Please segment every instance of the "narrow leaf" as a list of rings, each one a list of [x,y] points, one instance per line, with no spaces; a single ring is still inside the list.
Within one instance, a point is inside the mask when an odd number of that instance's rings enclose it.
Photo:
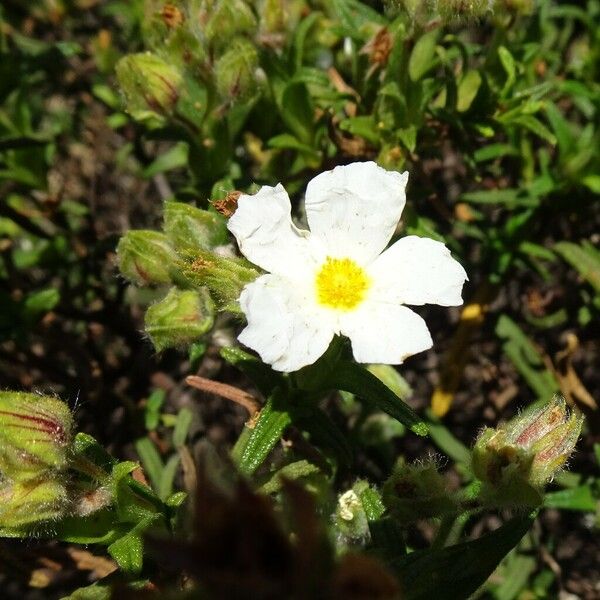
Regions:
[[[282,397],[282,391],[278,387],[260,412],[258,420],[246,439],[243,448],[238,448],[237,443],[233,453],[233,458],[241,472],[246,475],[251,475],[264,461],[280,439],[284,431],[292,420],[287,410],[283,410],[279,407]]]
[[[434,66],[435,62],[435,51],[438,35],[438,31],[434,29],[420,37],[414,47],[409,60],[408,69],[410,79],[415,82],[422,78],[428,70]]]
[[[342,360],[327,377],[327,383],[330,388],[350,392],[373,403],[377,408],[387,413],[411,429],[415,433],[424,437],[429,432],[426,423],[405,403],[375,376],[358,364]]]
[[[161,474],[163,467],[163,463],[159,453],[154,444],[148,437],[138,439],[135,443],[135,447],[142,463],[143,467],[151,482],[154,490],[157,492],[160,486]]]
[[[553,492],[545,494],[544,507],[567,510],[596,512],[598,505],[598,500],[594,498],[592,491],[588,485],[585,485],[577,487]]]
[[[567,262],[578,271],[580,275],[592,285],[597,292],[600,292],[600,259],[595,251],[589,251],[577,244],[565,241],[555,244],[553,249]]]
[[[478,539],[437,550],[426,550],[414,552],[394,561],[404,594],[404,600],[427,600],[433,598],[444,598],[444,600],[464,600],[477,590],[493,572],[500,562],[521,539],[529,529],[533,521],[532,517],[516,517],[497,530]]]

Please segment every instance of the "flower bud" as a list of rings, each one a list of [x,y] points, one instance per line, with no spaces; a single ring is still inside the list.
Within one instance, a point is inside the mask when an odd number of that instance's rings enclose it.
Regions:
[[[582,428],[583,418],[577,411],[569,412],[564,399],[559,393],[549,402],[536,403],[519,415],[497,429],[486,428],[477,441],[473,449],[472,462],[474,473],[481,480],[501,498],[516,499],[517,503],[535,504],[541,500],[541,495],[532,493],[541,491],[542,487],[563,467],[573,450]]]
[[[206,286],[217,301],[219,310],[223,310],[240,313],[238,299],[245,285],[253,281],[259,276],[259,272],[243,259],[221,256],[215,253],[204,251],[198,251],[194,260],[188,263],[183,270],[183,275],[191,282],[198,286]]]
[[[50,478],[45,478],[40,476],[22,481],[4,481],[0,486],[0,530],[12,529],[17,536],[26,532],[22,531],[49,521],[53,521],[65,516],[69,503],[66,488],[59,482]]]
[[[15,480],[20,480],[46,471],[63,469],[66,465],[72,437],[72,417],[68,406],[63,402],[54,398],[29,393],[7,392],[0,392],[0,470],[3,477]]]
[[[493,4],[493,0],[438,0],[437,5],[437,10],[441,18],[447,22],[458,22],[481,18],[487,14],[491,9]]]
[[[260,29],[263,43],[270,45],[285,44],[285,34],[293,32],[302,18],[306,13],[307,6],[304,0],[258,0],[257,5],[257,11],[260,21]]]
[[[198,26],[199,18],[198,9],[194,10],[189,3],[166,2],[162,0],[144,0],[144,15],[141,22],[142,36],[145,47],[182,71],[189,68],[191,72],[197,72],[203,68],[203,64],[206,60],[206,52],[203,46],[203,38],[201,30]]]
[[[217,0],[208,12],[209,16],[204,31],[207,40],[213,48],[224,50],[230,47],[230,41],[239,35],[251,34],[256,30],[257,24],[256,18],[248,2],[241,0]]]
[[[436,517],[457,511],[458,504],[455,498],[447,488],[444,477],[440,474],[434,461],[430,460],[419,464],[406,464],[403,459],[399,459],[394,468],[391,476],[384,484],[382,491],[384,503],[394,517],[403,522],[411,522],[419,519]]]
[[[166,284],[177,278],[177,268],[179,257],[170,244],[167,236],[159,232],[147,230],[133,230],[127,232],[120,240],[117,249],[119,268],[123,276],[131,282],[141,286],[156,284]]]
[[[165,124],[165,117],[170,115],[177,104],[182,77],[179,70],[155,55],[148,53],[126,55],[118,63],[116,67],[116,74],[127,104],[127,111],[135,119],[152,127],[158,127]]]
[[[360,498],[355,489],[351,489],[339,496],[335,512],[333,517],[335,529],[338,534],[338,541],[341,545],[356,544],[363,544],[368,541],[370,535],[367,517]]]
[[[256,89],[257,85],[256,73],[258,66],[258,54],[255,47],[247,39],[239,38],[232,42],[229,48],[218,60],[215,66],[215,80],[217,89],[222,97],[227,100],[244,99],[252,95]]]
[[[174,248],[180,251],[192,252],[200,249],[209,250],[219,245],[226,244],[228,237],[225,220],[219,213],[199,209],[186,203],[170,201],[164,204],[164,230]]]
[[[283,32],[285,29],[287,18],[286,12],[285,0],[260,0],[258,11],[260,18],[260,28],[262,33],[267,33]]]
[[[164,299],[148,308],[145,317],[145,329],[157,351],[172,347],[181,347],[191,344],[211,329],[214,323],[214,305],[207,290],[203,289],[195,291],[172,288]]]

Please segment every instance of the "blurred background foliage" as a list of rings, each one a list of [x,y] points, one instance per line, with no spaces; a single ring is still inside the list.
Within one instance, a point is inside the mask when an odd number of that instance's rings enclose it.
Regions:
[[[196,329],[200,340],[158,339],[146,309],[171,311],[171,303],[190,301],[190,285],[167,273],[156,287],[138,276],[133,287],[117,273],[115,249],[127,230],[153,230],[163,258],[181,253],[181,241],[167,219],[184,204],[217,214],[233,190],[254,191],[257,185],[283,183],[300,211],[306,181],[322,170],[357,160],[375,160],[387,169],[409,170],[408,201],[401,232],[443,239],[469,273],[465,307],[452,313],[427,306],[421,311],[431,324],[436,350],[408,361],[399,374],[386,371],[387,384],[432,419],[432,445],[405,435],[399,424],[354,402],[350,394],[329,399],[327,409],[358,452],[354,472],[377,483],[387,476],[397,455],[414,458],[428,449],[441,449],[453,459],[447,469],[460,479],[464,451],[484,424],[493,424],[534,400],[559,392],[588,415],[586,431],[569,474],[562,476],[539,524],[496,574],[484,593],[499,600],[539,598],[562,591],[593,599],[598,592],[597,500],[600,492],[598,473],[600,321],[600,2],[505,0],[490,2],[306,0],[146,0],[39,0],[26,3],[6,0],[0,12],[0,387],[56,393],[76,406],[78,423],[121,457],[141,458],[157,494],[165,498],[172,490],[181,458],[177,453],[188,435],[192,452],[208,442],[222,448],[233,443],[245,416],[236,406],[186,388],[183,376],[193,372],[244,387],[248,382],[220,357],[219,348],[233,343],[237,321],[211,314]],[[335,475],[337,488],[349,475],[341,468]],[[148,259],[157,250],[143,246],[138,251]],[[491,524],[479,521],[470,527],[483,531]]]

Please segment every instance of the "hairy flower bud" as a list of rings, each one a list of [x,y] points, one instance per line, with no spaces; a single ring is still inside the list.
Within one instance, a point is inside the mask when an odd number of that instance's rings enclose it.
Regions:
[[[220,57],[215,66],[215,78],[217,89],[223,98],[229,100],[246,98],[255,92],[257,85],[256,73],[258,66],[258,53],[252,43],[245,39],[239,38],[232,42],[227,51]]]
[[[219,309],[234,312],[240,312],[238,300],[244,286],[253,281],[259,276],[259,272],[243,259],[226,257],[207,251],[198,251],[193,261],[189,262],[183,270],[184,276],[191,282],[198,286],[206,286],[217,301]]]
[[[461,21],[480,18],[486,15],[491,10],[494,3],[493,0],[438,0],[437,5],[437,10],[441,18],[445,21],[450,22],[455,21],[459,22]]]
[[[209,16],[204,29],[205,36],[213,48],[224,49],[228,48],[230,41],[238,35],[251,34],[256,30],[257,24],[256,18],[251,8],[249,3],[242,0],[217,0],[208,12]]]
[[[363,544],[369,539],[370,535],[367,516],[360,497],[355,489],[350,489],[339,496],[333,519],[335,529],[338,534],[338,542],[341,545],[356,544]]]
[[[127,111],[135,119],[152,127],[164,126],[166,116],[170,115],[176,106],[179,96],[182,76],[178,69],[157,56],[149,53],[142,53],[124,56],[116,65],[116,74],[127,104]]]
[[[228,238],[225,219],[219,213],[199,209],[186,203],[171,201],[164,204],[164,230],[174,248],[182,252],[192,252],[200,249],[209,250],[215,247],[226,243]]]
[[[145,329],[157,351],[172,347],[181,347],[191,344],[212,328],[214,321],[214,305],[207,290],[203,289],[195,291],[172,288],[164,299],[148,308],[145,317]]]
[[[127,232],[120,240],[117,249],[119,268],[123,276],[133,283],[142,286],[157,284],[166,284],[177,278],[177,265],[180,258],[170,244],[166,235],[159,232],[147,230],[133,230]]]
[[[61,470],[66,466],[72,435],[72,417],[68,406],[63,402],[54,398],[29,393],[7,392],[0,392],[0,470],[3,477],[15,480],[20,480],[51,470]]]
[[[583,418],[577,411],[570,412],[562,396],[558,394],[549,402],[536,403],[504,425],[496,429],[485,428],[473,449],[472,461],[474,473],[480,479],[500,497],[509,500],[513,498],[523,503],[536,504],[542,499],[538,492],[563,467],[573,450],[582,428]]]
[[[0,531],[4,535],[12,533],[17,536],[23,535],[32,527],[56,520],[65,515],[69,505],[67,491],[64,485],[56,480],[40,476],[22,481],[5,481],[0,484]]]
[[[495,9],[496,0],[387,0],[386,4],[389,11],[393,13],[399,11],[406,13],[413,20],[418,23],[423,24],[431,20],[440,19],[446,22],[458,22],[481,18]]]
[[[390,511],[393,516],[403,522],[409,522],[424,518],[430,518],[457,511],[457,501],[449,491],[444,478],[439,472],[437,466],[433,460],[418,464],[406,464],[403,459],[399,459],[390,477],[385,483],[382,490],[384,503]]]

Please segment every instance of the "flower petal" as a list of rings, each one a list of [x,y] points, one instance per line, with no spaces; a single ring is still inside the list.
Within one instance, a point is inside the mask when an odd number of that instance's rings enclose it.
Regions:
[[[432,339],[424,320],[414,312],[405,306],[366,301],[359,309],[344,316],[342,322],[341,333],[350,338],[354,357],[359,363],[372,363],[401,364],[407,357],[428,349],[433,345]]]
[[[334,327],[326,315],[315,308],[311,309],[314,305],[309,296],[310,290],[304,289],[285,278],[274,275],[263,275],[245,287],[240,297],[240,304],[249,324],[238,337],[240,342],[258,352],[262,360],[278,371],[293,372],[316,361],[327,349],[334,335]]]
[[[226,225],[236,238],[240,250],[251,262],[267,271],[283,275],[305,270],[312,261],[308,231],[298,229],[291,220],[291,204],[287,193],[280,183],[275,187],[264,186],[254,195],[242,194],[239,199],[237,209]]]
[[[463,303],[461,295],[463,284],[468,278],[464,268],[452,257],[448,248],[442,243],[432,239],[415,236],[406,236],[395,243],[379,257],[375,261],[369,268],[369,272],[374,282],[373,296],[376,300],[413,305],[434,304],[445,306],[457,306]]]
[[[305,203],[308,222],[312,233],[324,242],[330,255],[337,257],[349,257],[363,264],[369,264],[384,249],[395,231],[405,204],[405,189],[409,174],[387,171],[373,162],[359,162],[344,166],[339,166],[330,171],[319,174],[308,183]]]

